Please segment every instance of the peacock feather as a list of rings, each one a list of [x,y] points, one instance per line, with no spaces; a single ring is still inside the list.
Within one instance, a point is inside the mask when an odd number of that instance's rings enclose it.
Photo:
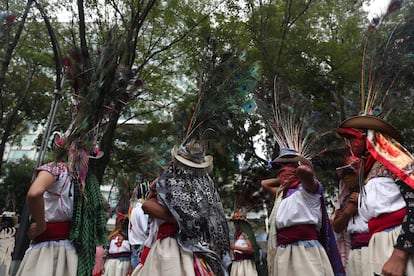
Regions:
[[[361,83],[361,113],[365,115],[371,115],[386,118],[408,94],[406,93],[412,88],[414,80],[413,70],[414,62],[414,5],[412,1],[392,0],[383,15],[373,18],[366,32],[365,41],[362,58]]]
[[[77,173],[80,181],[84,186],[84,182],[88,169],[88,158],[85,157],[96,151],[96,148],[99,142],[99,132],[101,124],[113,111],[117,112],[116,107],[121,103],[125,103],[134,96],[134,94],[142,84],[130,69],[120,64],[119,55],[114,54],[122,51],[123,42],[116,34],[115,28],[108,32],[103,44],[96,52],[88,53],[79,49],[75,49],[68,54],[63,60],[66,71],[67,78],[70,83],[72,91],[72,101],[73,115],[72,122],[63,137],[64,142],[63,146],[69,149],[69,153],[72,153],[71,164]]]
[[[257,105],[253,96],[257,85],[257,81],[260,76],[260,64],[248,61],[246,52],[242,52],[230,51],[218,57],[215,56],[211,57],[205,62],[206,66],[201,73],[199,87],[189,119],[184,131],[183,145],[191,139],[197,136],[199,140],[208,128],[217,131],[222,131],[231,126],[231,122],[236,118],[241,118],[245,115],[255,112]]]

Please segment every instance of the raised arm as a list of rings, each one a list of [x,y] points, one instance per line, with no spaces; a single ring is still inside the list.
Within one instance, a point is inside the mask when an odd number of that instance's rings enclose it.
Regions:
[[[296,168],[296,174],[299,179],[300,179],[304,189],[306,189],[308,192],[315,193],[318,191],[319,187],[317,182],[314,177],[315,175],[312,167],[305,165],[301,165]]]
[[[280,182],[279,178],[271,178],[267,179],[261,180],[261,185],[264,189],[273,194],[276,195],[278,191],[279,185],[280,187]]]

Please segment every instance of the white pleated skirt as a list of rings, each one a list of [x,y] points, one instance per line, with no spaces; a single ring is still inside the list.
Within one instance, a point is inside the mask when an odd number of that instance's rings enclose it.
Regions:
[[[348,263],[346,269],[347,276],[371,276],[374,274],[368,274],[368,246],[367,248],[366,246],[359,249],[351,249],[348,256]]]
[[[115,259],[108,259],[105,261],[104,268],[104,276],[126,276],[128,273],[130,266],[130,259],[126,260],[123,258],[118,259],[114,258]]]
[[[390,257],[392,253],[399,234],[401,229],[401,225],[390,230],[387,230],[380,232],[374,234],[369,241],[368,250],[369,259],[368,260],[368,275],[373,275],[374,272],[380,274],[383,266]],[[406,271],[407,275],[414,275],[414,257],[412,254],[407,261]]]
[[[17,272],[17,276],[37,275],[48,276],[76,276],[77,272],[78,258],[75,249],[69,240],[63,240],[59,241],[48,241],[39,243],[32,246],[27,250]]]
[[[153,244],[145,261],[144,265],[138,265],[133,272],[131,276],[173,276],[177,275],[184,276],[191,276],[195,275],[193,261],[192,253],[181,250],[177,242],[174,238],[168,237],[162,240],[158,240]]]
[[[268,276],[300,276],[304,275],[309,276],[333,276],[334,274],[328,257],[322,245],[317,240],[313,240],[309,241],[300,241],[292,244],[284,245],[279,245],[277,248],[274,262],[273,275]]]
[[[248,259],[244,259],[246,260],[241,260],[233,261],[232,263],[230,276],[258,276],[254,260]]]

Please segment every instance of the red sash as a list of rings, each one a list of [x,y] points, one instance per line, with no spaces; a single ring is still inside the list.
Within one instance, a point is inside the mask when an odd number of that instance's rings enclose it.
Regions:
[[[144,264],[147,257],[149,253],[151,248],[149,247],[144,247],[144,248],[141,255],[140,263],[143,264]]]
[[[390,213],[386,213],[382,214],[375,218],[370,219],[368,222],[368,227],[371,234],[382,231],[391,227],[396,226],[402,224],[404,217],[406,213],[406,209],[405,207],[401,209]]]
[[[254,259],[254,255],[252,254],[243,253],[239,253],[235,252],[234,255],[234,260],[241,260],[250,259]]]
[[[46,241],[55,241],[64,240],[69,238],[70,226],[71,221],[64,221],[66,222],[61,222],[47,223],[47,229],[33,240],[37,243],[38,243]]]
[[[122,252],[118,253],[109,253],[107,256],[107,258],[111,259],[126,258],[131,256],[131,252]]]
[[[357,233],[355,234],[351,234],[351,249],[359,249],[362,247],[363,247],[367,246],[372,235],[372,233]]]
[[[160,225],[158,230],[157,239],[162,240],[167,237],[170,237],[174,235],[178,232],[178,228],[176,224],[170,223],[164,223]]]
[[[315,225],[305,224],[301,224],[303,225],[296,225],[279,229],[277,231],[277,243],[278,245],[283,244],[290,244],[298,241],[311,240],[318,240],[318,234],[315,228]]]

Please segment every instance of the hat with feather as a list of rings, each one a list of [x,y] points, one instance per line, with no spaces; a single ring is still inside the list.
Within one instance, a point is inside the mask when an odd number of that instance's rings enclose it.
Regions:
[[[284,164],[289,163],[304,164],[313,167],[311,160],[317,153],[315,146],[316,139],[328,133],[320,133],[317,137],[316,132],[312,131],[310,126],[306,125],[305,116],[302,112],[306,112],[304,108],[298,110],[297,102],[299,101],[303,103],[306,99],[297,99],[302,97],[298,95],[293,98],[287,86],[279,76],[274,77],[274,86],[273,97],[274,101],[273,106],[273,121],[270,121],[270,128],[273,133],[273,136],[279,149],[279,155],[270,162],[270,167],[277,167]]]
[[[380,162],[404,182],[414,189],[414,177],[412,168],[414,164],[414,157],[401,145],[403,138],[399,132],[386,120],[390,114],[400,109],[405,97],[410,96],[403,94],[411,91],[414,81],[414,4],[410,1],[392,0],[382,17],[374,18],[368,29],[363,52],[360,96],[361,104],[361,113],[342,122],[337,131],[339,135],[345,138],[356,138],[364,140],[365,151],[364,155],[368,154]],[[365,158],[362,158],[360,168],[360,185],[363,186],[364,173],[366,169]]]
[[[359,115],[346,119],[340,124],[338,133],[343,136],[347,135],[346,131],[341,131],[342,128],[353,128],[363,131],[368,129],[377,131],[394,139],[401,143],[403,142],[403,138],[399,132],[387,121],[387,117],[393,112],[397,110],[405,97],[404,93],[410,89],[414,83],[414,75],[413,71],[414,61],[414,45],[412,41],[414,40],[414,25],[413,21],[414,13],[414,8],[412,3],[404,3],[400,0],[392,0],[389,4],[387,10],[383,15],[373,18],[367,30],[363,49],[361,75],[360,92],[361,111]]]

